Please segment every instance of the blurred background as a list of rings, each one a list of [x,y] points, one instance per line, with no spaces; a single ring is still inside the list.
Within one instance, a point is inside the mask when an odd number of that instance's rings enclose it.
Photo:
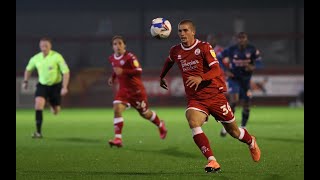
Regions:
[[[38,42],[41,37],[46,36],[53,38],[53,49],[59,52],[63,55],[71,70],[70,93],[63,100],[63,107],[112,107],[114,89],[107,86],[107,78],[111,73],[111,67],[106,59],[112,52],[110,41],[113,35],[122,34],[127,40],[127,49],[135,53],[143,67],[143,80],[149,96],[149,102],[151,106],[185,106],[184,90],[178,69],[176,65],[168,75],[169,91],[162,90],[159,86],[159,77],[163,64],[171,46],[178,43],[177,28],[178,22],[186,18],[194,21],[197,27],[197,38],[205,41],[208,35],[212,35],[216,37],[218,45],[226,47],[234,43],[234,34],[241,31],[247,32],[250,42],[260,50],[262,58],[262,67],[255,72],[252,81],[253,103],[257,105],[272,105],[299,106],[303,105],[304,79],[304,9],[303,0],[292,1],[286,0],[276,0],[260,1],[252,0],[236,1],[228,0],[220,1],[214,0],[208,1],[202,0],[192,1],[170,0],[153,1],[145,0],[98,1],[72,0],[63,1],[51,0],[42,1],[38,0],[16,0],[16,108],[32,108],[35,86],[37,79],[35,73],[29,84],[30,88],[26,90],[21,89],[21,82],[24,70],[30,58],[39,51]],[[172,32],[169,38],[164,40],[153,39],[150,34],[151,20],[157,17],[164,17],[172,23]]]

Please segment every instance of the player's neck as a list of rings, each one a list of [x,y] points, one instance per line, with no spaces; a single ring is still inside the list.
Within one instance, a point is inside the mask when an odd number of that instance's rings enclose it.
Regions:
[[[116,52],[114,53],[116,57],[118,57],[124,55],[126,51],[125,50],[122,52]]]
[[[195,44],[196,40],[195,37],[194,39],[184,43],[182,43],[183,46],[187,48],[190,47]]]
[[[246,45],[239,45],[239,49],[242,50],[246,48],[248,46]]]
[[[42,52],[43,56],[46,57],[49,53],[50,51],[46,52]]]

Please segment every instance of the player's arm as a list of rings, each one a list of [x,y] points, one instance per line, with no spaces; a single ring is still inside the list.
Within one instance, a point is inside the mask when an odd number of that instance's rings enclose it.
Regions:
[[[120,75],[122,74],[126,75],[131,76],[141,75],[142,73],[142,69],[139,62],[135,56],[133,56],[130,60],[129,58],[130,67],[132,68],[126,68],[126,69],[118,67],[115,67],[113,68],[116,75]]]
[[[31,76],[34,69],[36,68],[33,58],[32,57],[29,61],[24,73],[24,80],[22,85],[24,89],[27,89],[28,87],[28,81]]]
[[[160,75],[160,86],[165,89],[168,90],[168,86],[166,81],[165,78],[164,78],[169,71],[172,67],[174,65],[174,61],[171,59],[170,55],[169,55],[166,60],[164,66],[163,65],[162,71]]]
[[[108,85],[111,86],[112,86],[116,77],[116,73],[114,71],[112,74],[108,79]]]
[[[257,49],[256,48],[253,56],[255,60],[255,69],[259,69],[263,68],[262,57],[261,59],[260,51]]]
[[[60,54],[60,57],[58,59],[58,65],[60,70],[63,75],[63,77],[61,93],[62,96],[66,95],[68,92],[68,86],[70,78],[70,72],[69,68],[64,59]]]

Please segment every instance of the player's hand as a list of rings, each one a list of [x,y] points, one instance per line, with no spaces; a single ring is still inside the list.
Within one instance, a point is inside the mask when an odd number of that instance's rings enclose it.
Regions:
[[[22,84],[23,89],[26,90],[28,89],[28,81],[24,81]]]
[[[110,77],[108,79],[108,85],[111,86],[113,85],[113,79],[114,78]]]
[[[225,74],[227,77],[232,77],[230,78],[234,77],[234,74],[232,72],[228,71],[226,71]]]
[[[199,76],[189,76],[187,81],[186,82],[186,86],[189,86],[191,89],[194,85],[195,86],[195,90],[197,90],[198,86],[202,81],[202,78]]]
[[[66,88],[62,88],[61,91],[61,96],[64,96],[68,93],[68,89]]]
[[[168,86],[166,80],[163,78],[161,78],[160,81],[160,86],[165,89],[168,90]]]
[[[248,64],[245,68],[246,71],[248,71],[252,72],[255,68],[255,66],[251,64]]]
[[[123,73],[123,69],[119,67],[114,67],[113,69],[116,75],[121,75]]]

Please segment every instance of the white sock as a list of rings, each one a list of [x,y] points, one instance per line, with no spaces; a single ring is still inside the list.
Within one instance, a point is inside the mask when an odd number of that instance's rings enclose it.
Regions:
[[[118,138],[122,139],[122,135],[120,134],[115,134],[115,138]]]
[[[242,140],[243,136],[244,138],[245,132],[243,128],[239,128],[240,132],[239,138],[237,139]]]
[[[192,128],[192,135],[195,136],[195,135],[203,133],[203,131],[201,127],[194,127],[196,128]]]
[[[209,158],[208,156],[208,161],[212,161],[212,160],[216,161],[216,158],[214,156],[210,156]]]

